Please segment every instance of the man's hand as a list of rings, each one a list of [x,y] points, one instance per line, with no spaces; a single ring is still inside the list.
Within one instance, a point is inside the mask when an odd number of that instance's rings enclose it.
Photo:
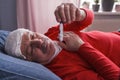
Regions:
[[[57,22],[70,23],[73,21],[82,21],[86,16],[86,14],[84,10],[81,10],[77,8],[74,4],[70,3],[62,3],[61,5],[57,7],[54,13],[55,13],[55,15]]]
[[[69,51],[78,51],[79,47],[83,44],[84,44],[84,41],[76,34],[72,32],[64,32],[63,42],[58,42],[59,45],[63,48]]]

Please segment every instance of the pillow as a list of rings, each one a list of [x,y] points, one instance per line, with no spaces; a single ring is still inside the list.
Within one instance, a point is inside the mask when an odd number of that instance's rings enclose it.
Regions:
[[[10,31],[0,30],[0,50],[2,50],[3,52],[4,48],[5,41]]]
[[[27,61],[20,59],[4,54],[2,53],[4,52],[0,52],[0,80],[10,80],[8,79],[13,80],[61,80],[60,78],[48,69],[42,65],[34,62]]]

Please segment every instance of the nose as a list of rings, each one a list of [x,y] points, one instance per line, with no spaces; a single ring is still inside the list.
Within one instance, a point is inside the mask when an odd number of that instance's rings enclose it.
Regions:
[[[41,48],[41,46],[43,42],[41,39],[35,39],[30,41],[30,45],[33,47],[36,47]]]

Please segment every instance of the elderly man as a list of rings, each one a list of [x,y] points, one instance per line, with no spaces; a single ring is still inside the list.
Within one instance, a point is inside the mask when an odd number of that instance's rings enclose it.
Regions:
[[[76,8],[73,4],[70,4],[66,3],[68,4],[63,4],[57,7],[55,11],[56,19],[58,22],[62,22],[65,23],[64,26],[63,41],[59,41],[58,39],[59,29],[59,25],[51,28],[48,31],[45,35],[27,30],[25,29],[17,29],[10,33],[6,41],[5,50],[7,53],[13,56],[25,59],[26,60],[37,62],[44,65],[45,66],[51,70],[56,74],[62,78],[64,80],[119,80],[120,72],[119,66],[120,62],[119,58],[117,58],[119,55],[119,49],[117,44],[120,44],[120,36],[119,38],[120,33],[119,32],[115,33],[108,33],[96,31],[92,32],[81,32],[79,31],[83,29],[92,23],[93,17],[93,13],[89,10]],[[118,43],[116,44],[113,43]],[[114,55],[113,53],[114,50]]]

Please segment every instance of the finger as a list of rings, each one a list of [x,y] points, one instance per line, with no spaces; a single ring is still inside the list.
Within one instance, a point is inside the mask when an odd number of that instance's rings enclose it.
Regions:
[[[64,10],[66,19],[66,23],[70,23],[71,22],[70,13],[70,6],[68,4],[64,4]]]
[[[73,36],[76,35],[74,32],[70,31],[69,34],[69,35]]]
[[[61,21],[65,23],[66,21],[66,19],[64,11],[64,5],[63,4],[59,6],[58,5],[58,9],[59,15],[61,19]]]
[[[72,31],[68,31],[66,32],[62,33],[64,34],[74,34],[74,32]]]
[[[76,12],[77,8],[72,4],[70,4],[70,11],[71,21],[75,21],[76,16]]]
[[[81,20],[81,16],[80,9],[77,9],[76,12],[76,21],[80,21]]]
[[[69,42],[69,39],[73,39],[75,37],[80,37],[78,35],[71,31],[67,32],[65,32],[64,35],[64,40],[67,41],[68,40]]]
[[[73,38],[76,37],[79,37],[77,34],[71,31],[70,33],[69,31],[69,35]]]
[[[68,32],[64,32],[63,35],[63,39],[65,37],[69,37],[68,33],[69,34]]]
[[[71,39],[70,35],[67,34],[63,36],[63,41],[67,47],[68,44],[69,45]]]
[[[61,19],[59,15],[58,8],[57,8],[54,13],[56,18],[57,22],[61,22]]]

